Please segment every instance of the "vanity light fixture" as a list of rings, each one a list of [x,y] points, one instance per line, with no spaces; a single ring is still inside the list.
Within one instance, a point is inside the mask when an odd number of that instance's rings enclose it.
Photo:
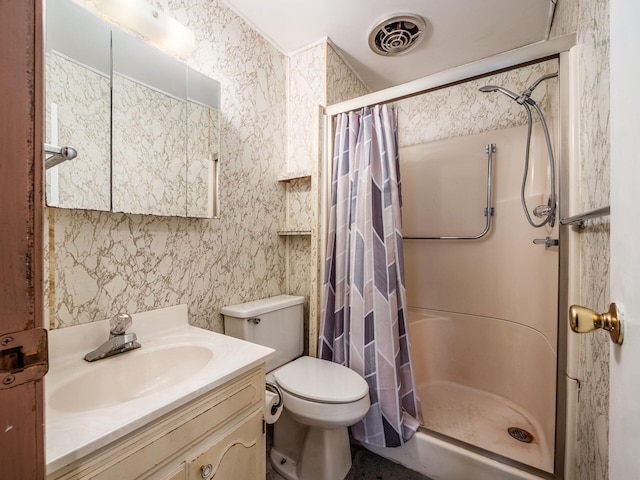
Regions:
[[[143,0],[99,0],[95,3],[98,11],[115,22],[136,32],[160,47],[183,58],[192,54],[196,46],[194,33],[189,29],[173,18]]]

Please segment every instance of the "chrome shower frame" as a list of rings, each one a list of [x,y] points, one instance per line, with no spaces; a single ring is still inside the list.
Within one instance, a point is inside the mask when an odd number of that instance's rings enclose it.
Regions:
[[[327,204],[330,198],[331,178],[330,174],[333,130],[332,116],[379,103],[390,102],[419,95],[491,74],[531,63],[555,58],[559,59],[559,71],[560,111],[558,155],[558,188],[562,195],[558,207],[558,218],[569,217],[572,206],[577,209],[578,190],[570,185],[577,175],[577,165],[575,148],[577,135],[577,69],[576,34],[569,34],[546,41],[448,70],[420,79],[326,107],[320,130],[322,149],[318,182],[320,206],[317,221],[318,230],[316,252],[325,252],[328,215]],[[576,228],[562,225],[559,229],[560,249],[558,315],[558,348],[557,388],[554,479],[575,478],[576,436],[576,409],[578,392],[577,373],[577,336],[568,334],[568,310],[570,303],[578,296],[579,285],[576,281],[578,265],[577,256],[578,233]],[[467,451],[467,460],[473,463],[473,467],[482,469],[493,460]],[[314,287],[319,291],[325,274],[323,261],[317,257],[319,274]],[[441,450],[437,450],[434,458],[439,458]],[[319,310],[319,296],[314,301]],[[522,465],[511,465],[518,468]]]

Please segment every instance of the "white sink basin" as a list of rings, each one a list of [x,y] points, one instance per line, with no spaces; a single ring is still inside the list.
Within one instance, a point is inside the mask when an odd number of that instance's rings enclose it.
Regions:
[[[49,406],[55,410],[76,412],[97,409],[130,401],[143,396],[151,394],[184,381],[196,374],[212,360],[213,354],[211,349],[201,346],[179,345],[165,345],[149,349],[143,348],[101,360],[89,365],[82,373],[67,379],[50,394]]]
[[[109,321],[102,321],[49,331],[49,371],[45,377],[45,434],[47,474],[50,474],[167,414],[261,364],[273,353],[272,349],[188,325],[187,305],[166,308],[132,315],[133,324],[129,331],[135,333],[142,348],[93,362],[85,362],[84,355],[102,344],[109,337]]]

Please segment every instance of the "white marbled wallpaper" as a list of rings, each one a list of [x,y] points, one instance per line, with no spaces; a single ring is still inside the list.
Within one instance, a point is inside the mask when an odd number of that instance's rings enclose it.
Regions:
[[[289,141],[288,172],[311,172],[313,157],[313,143],[314,130],[309,127],[314,124],[318,105],[325,105],[326,101],[325,58],[325,43],[320,43],[290,57],[289,63],[288,136]]]
[[[286,109],[286,58],[226,6],[215,0],[173,0],[153,3],[158,7],[191,28],[195,33],[198,44],[196,52],[185,61],[193,68],[222,82],[220,129],[220,219],[192,219],[159,217],[80,210],[50,209],[53,235],[47,248],[53,281],[49,290],[53,327],[60,327],[104,319],[119,311],[141,311],[183,303],[188,303],[190,319],[193,324],[220,332],[224,329],[219,311],[223,306],[282,293],[285,281],[284,244],[276,232],[285,223],[285,195],[276,178],[286,169],[287,114]]]
[[[46,196],[47,204],[52,204],[52,178],[57,175],[58,189],[58,200],[54,205],[66,208],[82,208],[100,210],[109,210],[111,198],[110,155],[110,81],[109,77],[55,53],[49,53],[45,56],[46,68],[46,129],[45,142],[52,143],[51,105],[56,103],[58,114],[58,146],[70,145],[76,147],[79,156],[46,171]]]
[[[580,133],[580,193],[583,212],[609,205],[610,179],[609,108],[609,0],[583,0],[579,2],[578,41],[579,63]],[[578,414],[577,451],[577,478],[584,480],[604,480],[608,479],[609,373],[610,338],[606,332],[594,332],[593,334],[579,336],[579,377],[581,384]],[[609,227],[608,217],[598,221],[591,222],[581,234],[581,304],[600,312],[607,310],[610,302],[609,285],[610,272]]]
[[[305,337],[309,343],[309,347],[314,353],[317,322],[318,270],[318,216],[319,128],[319,107],[362,95],[369,92],[327,41],[304,50],[289,58],[289,96],[288,100],[289,140],[288,173],[303,172],[312,176],[294,180],[286,183],[287,199],[287,229],[312,231],[310,236],[286,237],[288,293],[305,296],[305,316],[312,321],[305,323]]]
[[[522,92],[537,79],[543,75],[557,70],[557,61],[550,60],[463,83],[395,102],[398,108],[399,144],[403,147],[456,137],[471,135],[483,132],[503,129],[527,124],[527,117],[523,108],[507,96],[497,92],[481,93],[478,88],[487,85],[497,85],[517,93]],[[541,83],[534,91],[532,97],[539,104],[548,120],[551,115],[550,101],[553,97],[550,93],[557,89],[557,79],[552,79]],[[535,113],[534,120],[538,121]]]
[[[327,74],[327,92],[326,105],[331,105],[362,96],[371,92],[367,87],[353,71],[343,60],[330,42],[327,46],[326,66]]]
[[[287,173],[296,172],[311,175],[318,155],[318,145],[314,138],[318,134],[314,127],[317,123],[318,106],[325,104],[326,75],[325,70],[325,43],[319,43],[289,57],[288,94],[288,146]],[[287,277],[288,293],[305,297],[304,309],[305,323],[305,348],[308,341],[309,328],[312,273],[311,264],[311,255],[312,235],[285,237],[287,253]],[[287,201],[287,229],[310,231],[315,222],[316,209],[313,201],[313,193],[311,176],[290,181],[285,185]]]

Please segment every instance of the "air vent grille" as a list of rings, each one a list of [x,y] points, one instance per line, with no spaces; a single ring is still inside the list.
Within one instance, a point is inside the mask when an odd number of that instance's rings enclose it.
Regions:
[[[414,48],[421,42],[425,35],[426,25],[425,21],[421,17],[414,15],[404,15],[392,17],[378,24],[372,31],[369,36],[369,46],[375,53],[385,56],[395,56],[405,54]]]

